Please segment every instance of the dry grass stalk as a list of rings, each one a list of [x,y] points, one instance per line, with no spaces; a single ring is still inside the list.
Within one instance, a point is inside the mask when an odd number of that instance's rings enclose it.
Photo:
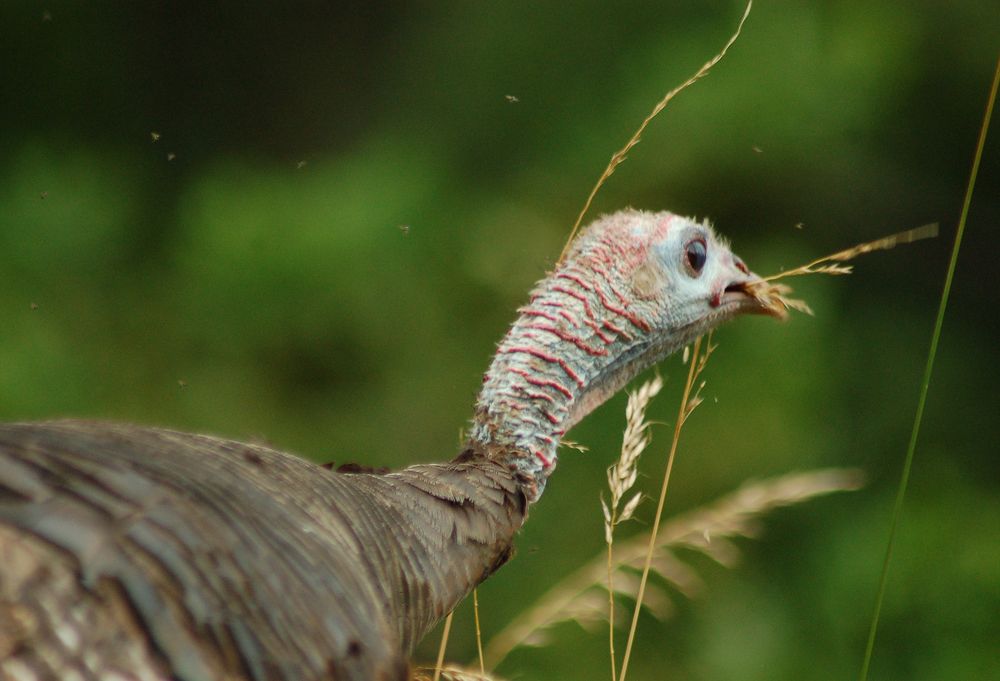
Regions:
[[[636,600],[621,667],[621,681],[625,681],[637,627],[640,610],[643,604],[648,577],[653,565],[654,552],[657,539],[668,487],[675,459],[681,430],[686,420],[701,401],[700,394],[704,382],[692,393],[695,382],[703,371],[711,354],[715,349],[711,342],[712,335],[710,331],[706,344],[705,355],[700,354],[702,338],[697,338],[692,347],[690,355],[690,364],[677,419],[675,425],[652,527],[647,544],[647,550],[636,596]]]
[[[825,265],[825,263],[836,263],[849,261],[860,255],[874,251],[891,249],[898,245],[910,243],[923,239],[937,237],[939,230],[939,223],[931,223],[891,235],[869,242],[863,243],[813,261],[801,267],[766,277],[765,280],[771,281],[792,276],[815,273],[846,274],[851,272],[851,267],[846,267],[835,265]]]
[[[443,671],[443,662],[453,618],[453,612],[446,617],[441,641],[435,666],[433,672],[433,677],[432,681],[438,681]]]
[[[485,668],[481,632],[479,613],[478,594],[478,589],[473,589],[473,606],[476,640],[478,655],[478,659],[481,675],[485,677]]]
[[[706,341],[706,345],[705,352],[700,355],[697,359],[697,364],[694,368],[693,374],[691,378],[692,383],[698,379],[705,368],[710,357],[718,347],[717,344],[712,343],[713,332],[709,332]],[[688,397],[683,410],[680,425],[683,426],[683,424],[691,414],[703,401],[701,393],[707,382],[702,380],[695,389],[694,394]]]
[[[938,236],[939,227],[938,223],[931,223],[858,245],[815,260],[805,265],[763,278],[761,282],[747,286],[747,292],[779,316],[785,316],[787,310],[792,309],[809,314],[813,312],[804,301],[790,298],[791,288],[784,284],[775,284],[776,280],[794,276],[813,274],[844,275],[852,273],[852,266],[839,264],[850,260],[860,255],[874,251],[891,249],[898,245]]]
[[[458,667],[451,666],[438,669],[419,668],[414,671],[413,681],[436,681],[440,678],[441,681],[505,681],[499,677],[493,675],[470,670]]]
[[[645,412],[650,402],[663,387],[663,379],[658,375],[642,385],[638,391],[629,394],[626,410],[626,424],[619,460],[606,471],[611,497],[610,507],[601,497],[601,505],[605,521],[605,536],[607,547],[607,565],[609,645],[612,681],[616,681],[617,674],[614,647],[614,623],[615,619],[613,573],[613,534],[615,525],[631,519],[642,497],[641,493],[635,493],[619,512],[621,501],[637,480],[637,469],[638,459],[651,441],[649,430],[650,423],[645,420]]]
[[[638,459],[651,441],[648,429],[651,424],[645,420],[645,413],[649,403],[663,387],[663,380],[659,375],[641,385],[638,391],[629,394],[626,410],[626,424],[619,460],[607,470],[607,475],[611,498],[610,505],[601,500],[605,521],[605,534],[607,543],[612,545],[612,535],[614,526],[631,518],[641,498],[641,493],[635,493],[619,513],[619,507],[622,500],[637,480],[637,467]]]
[[[732,567],[740,555],[732,539],[739,537],[754,538],[761,530],[760,517],[777,508],[798,504],[821,495],[858,489],[862,483],[860,471],[847,469],[822,469],[746,483],[736,490],[712,503],[678,516],[664,524],[656,540],[652,567],[664,581],[655,585],[643,603],[652,614],[664,619],[670,612],[669,585],[688,598],[698,595],[703,584],[695,570],[677,556],[677,549],[688,549],[708,556],[725,567]],[[494,668],[515,648],[526,645],[545,645],[550,629],[560,623],[574,621],[588,629],[606,622],[606,556],[603,552],[556,584],[533,605],[488,641],[485,651],[488,668]],[[642,533],[616,544],[613,588],[618,595],[634,599],[638,590],[637,574],[646,559],[650,533]]]
[[[609,179],[619,165],[624,162],[630,150],[639,143],[642,135],[651,121],[660,114],[670,101],[681,92],[695,83],[706,75],[725,55],[738,38],[752,8],[752,0],[749,0],[736,30],[729,39],[720,52],[707,62],[693,75],[681,84],[668,92],[645,118],[636,131],[626,144],[611,157],[609,163],[591,191],[581,211],[578,216],[557,262],[561,263],[568,251],[569,247],[593,201],[596,195],[607,179]]]

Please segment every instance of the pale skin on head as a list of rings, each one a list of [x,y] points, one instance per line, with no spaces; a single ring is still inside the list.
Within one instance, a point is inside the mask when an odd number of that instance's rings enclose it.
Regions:
[[[734,316],[745,313],[781,314],[750,293],[761,281],[708,225],[666,212],[652,213],[625,209],[597,220],[579,236],[565,260],[535,288],[529,301],[501,343],[478,400],[469,447],[498,452],[521,479],[528,501],[537,501],[555,464],[559,440],[569,429],[625,385],[634,375]]]

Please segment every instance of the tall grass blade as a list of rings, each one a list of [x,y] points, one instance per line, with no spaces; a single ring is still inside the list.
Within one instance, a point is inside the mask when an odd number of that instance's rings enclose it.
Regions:
[[[433,673],[432,681],[439,681],[442,672],[445,652],[447,647],[453,616],[453,612],[448,614],[445,622],[438,654]]]
[[[653,379],[645,382],[638,391],[629,394],[626,410],[626,424],[619,460],[607,470],[607,475],[611,497],[610,504],[604,502],[602,494],[601,504],[605,522],[605,535],[607,547],[607,571],[609,655],[611,667],[611,681],[617,681],[617,674],[614,641],[615,613],[614,560],[613,555],[614,529],[617,524],[631,519],[643,497],[641,493],[636,492],[620,511],[619,504],[638,479],[637,463],[640,457],[651,441],[650,424],[645,417],[650,401],[658,394],[664,384],[662,378],[658,375]]]
[[[881,572],[878,591],[859,680],[867,681],[889,570],[899,520],[911,469],[942,327],[972,196],[1000,81],[1000,57],[998,60],[976,149],[959,221],[930,345],[913,426],[893,510],[886,550]]]
[[[484,678],[486,675],[484,663],[482,640],[479,614],[478,595],[478,590],[473,588],[473,596],[474,616],[476,640],[480,673]]]
[[[646,128],[655,117],[659,115],[671,100],[682,91],[689,87],[708,74],[711,70],[725,55],[738,38],[752,8],[752,0],[749,0],[744,13],[735,31],[721,50],[714,57],[704,64],[690,77],[680,85],[669,91],[653,108],[626,144],[612,156],[607,166],[591,191],[571,230],[557,263],[561,263],[568,252],[574,237],[578,231],[596,195],[607,179],[611,177],[617,167],[624,162],[629,151],[639,143]]]
[[[622,662],[619,680],[625,681],[641,608],[651,566],[669,482],[676,455],[681,429],[685,420],[690,413],[691,405],[690,399],[695,378],[704,364],[699,362],[702,337],[698,337],[694,342],[688,374],[683,392],[680,410],[675,424],[674,431],[649,540],[631,623]],[[707,354],[711,353],[711,337],[709,337]]]

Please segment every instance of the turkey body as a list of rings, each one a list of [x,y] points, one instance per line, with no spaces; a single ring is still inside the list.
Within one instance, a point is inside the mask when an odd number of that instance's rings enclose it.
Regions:
[[[510,555],[512,538],[524,519],[525,502],[509,472],[468,452],[461,462],[416,466],[386,475],[336,473],[295,456],[257,445],[138,426],[72,421],[0,425],[0,678],[13,680],[72,679],[289,679],[406,679],[408,653],[425,632]]]
[[[499,347],[482,384],[465,450],[451,463],[417,465],[386,475],[335,473],[294,456],[256,445],[144,427],[74,422],[0,425],[0,681],[294,680],[401,681],[409,675],[407,656],[423,635],[511,556],[513,539],[556,466],[559,443],[566,432],[642,370],[738,314],[782,314],[754,292],[761,282],[707,225],[669,213],[626,210],[603,217],[584,230],[555,270],[539,282]]]

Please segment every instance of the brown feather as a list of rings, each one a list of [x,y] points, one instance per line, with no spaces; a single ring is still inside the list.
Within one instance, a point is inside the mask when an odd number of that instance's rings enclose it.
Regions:
[[[481,457],[467,456],[463,462],[418,466],[387,475],[340,474],[274,449],[210,437],[133,426],[82,422],[0,425],[0,662],[0,678],[28,678],[64,678],[75,669],[86,679],[114,671],[144,679],[405,679],[408,673],[406,655],[427,630],[511,555],[511,540],[524,519],[524,501],[509,473]]]

